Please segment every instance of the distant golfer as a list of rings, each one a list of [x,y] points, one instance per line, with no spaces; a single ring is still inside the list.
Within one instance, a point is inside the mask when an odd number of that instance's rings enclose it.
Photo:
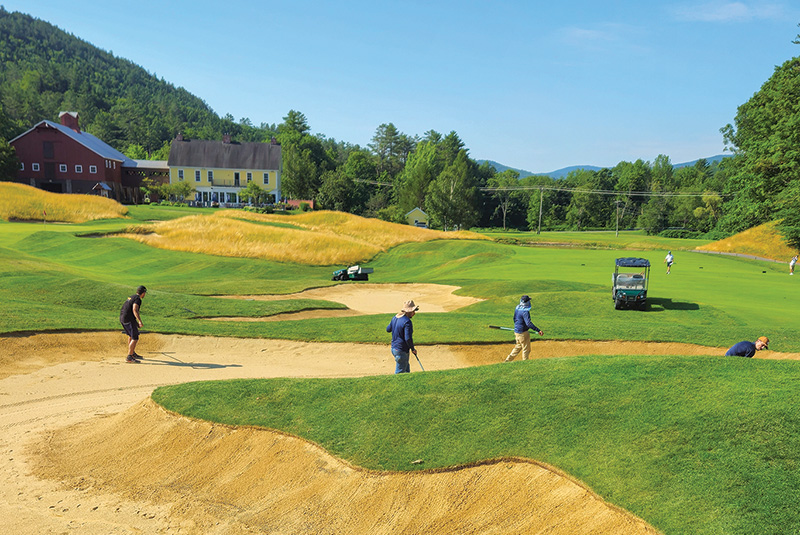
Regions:
[[[399,313],[393,317],[385,331],[392,333],[391,350],[396,362],[395,374],[406,373],[410,373],[409,352],[413,352],[416,357],[417,353],[413,340],[413,330],[412,319],[419,307],[415,305],[414,301],[411,300],[404,303]]]
[[[521,296],[519,305],[515,308],[514,315],[514,324],[515,340],[516,344],[504,362],[511,362],[522,351],[522,360],[526,360],[529,358],[531,351],[530,330],[536,331],[542,337],[543,331],[534,325],[531,320],[530,315],[531,303],[528,295]]]
[[[671,268],[671,266],[674,262],[674,257],[670,250],[668,253],[665,258],[664,262],[667,266],[667,270],[666,274],[670,274]]]
[[[769,339],[765,336],[760,336],[755,342],[743,341],[738,343],[733,346],[726,352],[725,356],[736,356],[748,358],[752,358],[758,350],[768,349]]]
[[[799,255],[795,255],[790,261],[789,263],[790,271],[790,275],[793,275],[795,266],[797,262],[798,256]]]
[[[128,335],[128,353],[126,358],[126,362],[131,363],[139,363],[142,357],[134,351],[139,339],[139,330],[143,325],[140,315],[140,308],[147,291],[146,286],[139,286],[135,294],[127,298],[120,311],[120,321],[126,334]]]

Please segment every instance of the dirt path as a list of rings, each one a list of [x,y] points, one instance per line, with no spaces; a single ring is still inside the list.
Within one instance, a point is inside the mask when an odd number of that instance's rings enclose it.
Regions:
[[[642,521],[604,502],[570,477],[533,461],[511,459],[447,472],[402,474],[374,473],[353,468],[306,441],[270,431],[228,428],[171,415],[149,402],[149,395],[157,385],[241,377],[345,377],[393,373],[394,363],[384,345],[314,344],[286,341],[144,335],[139,350],[147,359],[140,365],[126,365],[118,354],[125,341],[120,333],[68,333],[0,338],[0,451],[0,510],[5,532],[18,534],[75,533],[90,535],[149,533],[213,534],[266,533],[533,533],[653,533]],[[703,348],[682,344],[593,343],[537,340],[533,350],[538,357],[590,354],[720,354],[720,348]],[[509,344],[477,346],[420,346],[420,356],[429,371],[499,362],[509,350]]]

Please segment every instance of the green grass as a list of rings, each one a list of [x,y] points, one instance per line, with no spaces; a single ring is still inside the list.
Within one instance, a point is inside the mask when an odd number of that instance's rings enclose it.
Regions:
[[[487,301],[447,314],[425,314],[424,310],[414,319],[419,344],[508,341],[506,333],[482,327],[491,324],[508,324],[520,294],[532,296],[534,321],[550,338],[692,342],[710,346],[726,346],[765,334],[770,337],[773,350],[800,351],[800,329],[788,312],[800,296],[800,289],[781,264],[687,252],[677,254],[672,275],[664,275],[661,252],[520,247],[490,242],[445,240],[399,246],[367,263],[375,269],[370,282],[429,282],[461,286],[459,293]],[[74,328],[95,329],[116,328],[116,313],[122,302],[141,283],[151,289],[142,309],[148,328],[156,332],[334,341],[385,342],[384,315],[271,323],[221,323],[192,319],[199,316],[262,316],[311,308],[342,308],[331,302],[256,302],[215,299],[212,295],[286,293],[332,284],[330,267],[303,266],[258,260],[220,257],[155,249],[123,238],[90,238],[77,235],[112,231],[126,222],[107,221],[77,225],[0,224],[0,332]],[[633,255],[651,259],[650,307],[645,311],[614,311],[609,284],[615,257]],[[53,304],[54,313],[42,316],[41,305]]]
[[[442,372],[356,379],[234,381],[159,388],[153,398],[171,409],[201,418],[281,429],[308,438],[352,462],[372,468],[411,470],[410,460],[425,458],[424,468],[453,465],[504,455],[526,456],[548,462],[581,479],[608,500],[631,511],[668,533],[800,533],[799,493],[800,425],[795,399],[800,380],[799,363],[722,358],[596,356],[547,360]],[[424,282],[462,286],[458,293],[486,300],[447,315],[421,312],[414,318],[416,343],[510,342],[509,333],[483,328],[490,324],[508,325],[520,294],[532,296],[534,321],[549,338],[569,339],[677,341],[721,347],[766,334],[773,350],[800,352],[800,327],[794,316],[800,296],[800,278],[787,276],[784,264],[691,253],[662,240],[629,251],[642,238],[621,234],[619,241],[583,236],[585,248],[523,247],[493,242],[445,240],[400,246],[362,264],[376,269],[369,282],[388,283]],[[221,294],[287,293],[330,284],[331,268],[156,250],[126,239],[93,237],[131,225],[131,218],[73,225],[0,222],[0,333],[68,329],[117,330],[120,304],[141,283],[150,288],[141,309],[146,329],[163,333],[387,343],[387,315],[267,323],[215,322],[197,318],[215,316],[261,316],[313,307],[340,308],[335,302],[301,300],[266,302],[218,299]],[[614,311],[610,288],[615,257],[642,256],[651,260],[650,306],[644,311]],[[132,219],[145,220],[186,215],[185,208],[131,207]],[[677,253],[671,276],[666,276],[662,261],[668,247]]]
[[[795,402],[798,380],[798,363],[711,357],[596,357],[545,360],[442,372],[356,379],[316,380],[284,379],[205,382],[163,387],[155,391],[152,399],[169,409],[190,416],[233,425],[252,425],[283,430],[315,441],[331,452],[358,465],[381,470],[415,470],[410,461],[423,458],[422,470],[505,456],[525,456],[555,465],[588,484],[604,498],[635,513],[668,534],[769,533],[794,533],[800,530],[800,510],[795,506],[800,495],[800,421]]]
[[[709,244],[711,240],[665,238],[657,236],[649,236],[643,230],[627,231],[619,231],[618,237],[616,231],[544,231],[540,233],[509,230],[494,229],[478,231],[482,234],[502,243],[529,245],[553,244],[591,248],[618,249],[622,248],[634,250],[653,250],[657,249],[681,251],[694,249],[699,246]]]

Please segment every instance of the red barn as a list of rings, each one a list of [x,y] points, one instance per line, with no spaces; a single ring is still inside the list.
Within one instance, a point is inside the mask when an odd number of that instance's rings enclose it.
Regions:
[[[137,168],[137,163],[91,134],[81,131],[77,112],[60,112],[60,124],[47,120],[41,121],[32,128],[9,142],[15,149],[21,164],[17,175],[18,181],[52,192],[89,194],[100,189],[108,192],[108,196],[122,202],[130,202],[139,199],[138,183],[134,185],[123,172],[123,167],[128,170]],[[95,188],[99,184],[103,184],[109,188]]]

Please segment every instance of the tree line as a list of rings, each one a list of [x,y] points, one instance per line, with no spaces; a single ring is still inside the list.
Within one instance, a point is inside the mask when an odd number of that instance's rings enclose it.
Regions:
[[[21,13],[9,13],[0,6],[0,174],[11,177],[16,167],[7,141],[46,117],[55,120],[60,110],[79,111],[83,128],[134,159],[167,159],[170,141],[180,132],[189,139],[219,139],[226,132],[236,140],[267,142],[275,136],[283,147],[283,193],[290,198],[315,200],[320,207],[400,222],[415,206],[425,210],[437,228],[495,227],[525,229],[643,228],[650,233],[718,237],[782,217],[786,236],[800,236],[800,142],[800,106],[800,58],[793,58],[775,69],[774,74],[750,100],[739,107],[734,122],[720,130],[733,156],[717,163],[701,160],[689,167],[674,168],[666,154],[649,161],[621,162],[610,169],[574,171],[562,180],[540,175],[521,178],[512,170],[498,171],[487,164],[474,161],[456,131],[444,134],[431,130],[420,135],[403,134],[391,123],[380,124],[366,148],[313,133],[304,114],[291,109],[279,124],[254,125],[250,119],[216,114],[203,100],[128,61],[99,49],[50,24]]]

